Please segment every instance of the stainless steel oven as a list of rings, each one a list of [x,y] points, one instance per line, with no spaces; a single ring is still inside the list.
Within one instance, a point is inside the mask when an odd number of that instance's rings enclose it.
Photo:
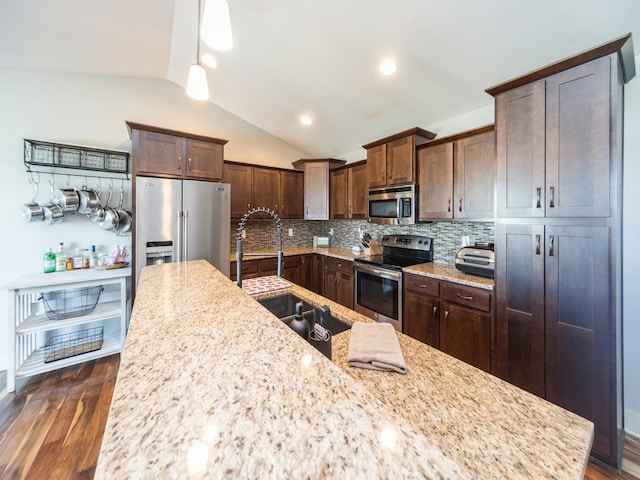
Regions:
[[[403,325],[403,314],[402,310],[403,298],[402,268],[421,263],[433,261],[432,238],[410,235],[387,235],[382,238],[382,254],[378,255],[359,257],[355,259],[354,301],[354,310],[378,321],[391,323],[397,331],[402,331]]]
[[[360,263],[355,264],[355,280],[354,305],[356,311],[378,321],[391,323],[397,331],[402,331],[402,272]]]

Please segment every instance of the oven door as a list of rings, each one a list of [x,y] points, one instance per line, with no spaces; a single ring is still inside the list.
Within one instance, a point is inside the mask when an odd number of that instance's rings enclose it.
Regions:
[[[354,309],[361,314],[378,321],[391,323],[397,331],[402,332],[402,272],[356,263],[355,267],[354,296]]]

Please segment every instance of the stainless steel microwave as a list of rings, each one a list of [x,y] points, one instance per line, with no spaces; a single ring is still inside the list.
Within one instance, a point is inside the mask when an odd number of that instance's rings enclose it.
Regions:
[[[392,187],[380,189],[370,189],[368,196],[368,219],[369,223],[399,225],[410,225],[416,223],[417,198],[415,185],[408,185],[404,186]]]

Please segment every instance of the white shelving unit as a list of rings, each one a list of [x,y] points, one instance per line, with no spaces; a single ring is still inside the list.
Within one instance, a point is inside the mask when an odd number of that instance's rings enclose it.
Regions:
[[[7,388],[10,393],[15,390],[16,380],[56,369],[121,352],[125,341],[130,311],[130,287],[131,267],[108,270],[102,269],[73,271],[44,274],[44,273],[27,274],[4,286],[8,291],[9,315],[8,330],[9,362],[7,376]],[[81,288],[99,286],[104,287],[95,309],[90,314],[59,320],[52,320],[47,317],[41,296],[46,292]],[[52,336],[96,326],[103,328],[104,335],[102,347],[98,350],[45,363],[44,352],[47,339]]]

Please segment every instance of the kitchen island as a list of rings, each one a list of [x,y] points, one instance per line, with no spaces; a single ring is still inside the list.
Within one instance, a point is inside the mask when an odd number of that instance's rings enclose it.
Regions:
[[[333,337],[333,361],[328,360],[209,264],[200,261],[145,267],[141,277],[96,472],[96,478],[530,478],[582,479],[590,450],[593,428],[592,423],[399,333],[400,340],[409,371],[407,375],[355,369],[346,365],[349,331]],[[289,290],[314,304],[328,303],[336,316],[349,323],[371,320],[294,285]]]

